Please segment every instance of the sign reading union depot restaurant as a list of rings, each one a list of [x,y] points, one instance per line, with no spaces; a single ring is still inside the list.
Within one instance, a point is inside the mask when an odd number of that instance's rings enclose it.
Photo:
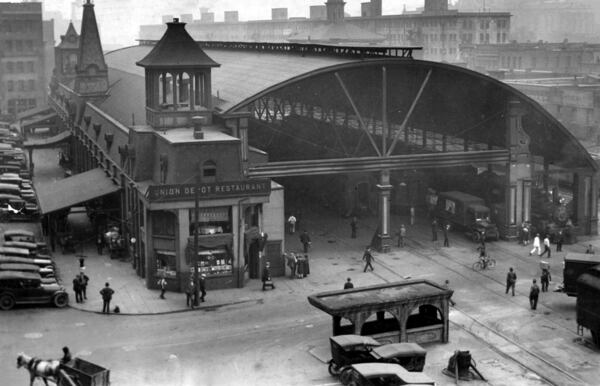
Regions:
[[[147,193],[147,198],[151,201],[158,201],[179,200],[194,199],[197,189],[199,199],[214,198],[218,198],[230,196],[263,195],[270,195],[271,187],[270,180],[250,180],[252,181],[223,182],[179,185],[160,185],[150,186]]]

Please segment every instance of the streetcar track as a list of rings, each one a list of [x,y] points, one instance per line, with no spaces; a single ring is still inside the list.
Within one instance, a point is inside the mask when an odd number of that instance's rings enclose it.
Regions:
[[[454,307],[455,311],[459,312],[470,320],[491,333],[519,348],[523,353],[548,366],[571,380],[583,384],[587,383],[573,374],[563,369],[527,348],[518,343],[516,340],[477,320],[477,318],[466,312],[458,308]],[[411,244],[416,244],[421,250],[418,249],[406,242],[405,246],[412,254],[423,257],[432,262],[443,267],[468,280],[472,279],[465,274],[445,264],[440,263],[439,259],[434,258],[440,256],[460,266],[472,271],[472,266],[453,259],[450,255],[439,249],[434,249],[433,253],[429,254],[424,252],[430,250],[420,242],[413,239],[409,239]],[[479,341],[483,343],[492,350],[503,357],[534,373],[549,384],[558,386],[563,384],[557,382],[538,370],[521,360],[516,359],[512,356],[504,352],[494,345],[463,326],[450,320],[454,326],[464,331]],[[405,281],[405,279],[379,258],[377,264]],[[483,271],[473,271],[499,284],[504,285],[504,283],[488,275]],[[552,323],[569,332],[576,333],[566,327],[551,321]],[[388,284],[390,281],[381,275],[371,272]],[[519,256],[507,250],[507,254]],[[484,287],[489,292],[494,293],[492,290]],[[505,249],[500,247],[496,247],[496,249]],[[516,302],[512,302],[516,305],[520,307]]]

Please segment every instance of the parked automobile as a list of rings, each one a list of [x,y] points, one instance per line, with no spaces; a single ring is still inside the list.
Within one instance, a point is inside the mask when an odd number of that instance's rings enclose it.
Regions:
[[[568,252],[564,257],[563,278],[563,291],[569,296],[577,296],[577,292],[578,288],[577,283],[578,278],[589,269],[600,264],[600,256],[592,254],[572,253]]]
[[[29,264],[33,264],[38,266],[42,268],[54,268],[54,264],[51,259],[34,258],[26,257],[28,258],[21,257],[0,255],[0,264],[8,263]]]
[[[465,231],[466,235],[476,242],[479,242],[482,236],[490,240],[498,240],[500,235],[497,227],[490,219],[490,209],[486,205],[484,199],[462,192],[454,191],[439,193],[435,212],[437,217],[457,228]]]
[[[435,385],[435,381],[425,374],[420,372],[410,372],[398,364],[392,363],[361,363],[351,365],[341,373],[340,380],[343,385],[362,386],[386,386],[409,385]]]
[[[33,232],[21,229],[9,229],[4,232],[3,235],[5,241],[17,241],[36,242],[35,235]]]
[[[330,338],[330,342],[332,359],[329,363],[329,371],[331,375],[338,375],[346,366],[357,363],[374,362],[396,363],[400,364],[406,369],[410,371],[422,371],[425,363],[426,350],[416,343],[394,343],[382,345],[376,340],[369,336],[351,335],[337,335]]]
[[[9,310],[17,304],[54,304],[57,308],[62,308],[68,305],[68,294],[64,288],[57,283],[47,284],[42,284],[42,278],[39,274],[28,272],[2,271],[0,274],[0,310]]]
[[[39,273],[42,278],[50,277],[54,277],[55,273],[53,268],[45,267],[43,268],[33,264],[9,263],[0,263],[0,271],[17,271]]]

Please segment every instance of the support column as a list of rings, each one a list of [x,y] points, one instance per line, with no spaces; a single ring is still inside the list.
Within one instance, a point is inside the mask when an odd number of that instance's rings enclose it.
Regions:
[[[382,170],[380,176],[380,182],[377,186],[379,194],[379,223],[375,248],[380,252],[389,252],[391,244],[390,229],[390,198],[392,186],[390,183],[390,174],[389,170]]]

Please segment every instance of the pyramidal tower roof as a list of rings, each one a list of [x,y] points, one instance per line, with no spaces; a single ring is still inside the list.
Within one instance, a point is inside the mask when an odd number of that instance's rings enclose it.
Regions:
[[[80,40],[80,51],[78,67],[78,71],[85,72],[88,67],[92,66],[96,67],[98,71],[107,71],[103,53],[94,10],[94,5],[90,0],[86,0],[83,11]]]
[[[72,22],[70,22],[67,30],[65,34],[60,36],[61,40],[58,46],[60,48],[70,49],[74,49],[79,48],[79,37]]]
[[[167,30],[159,41],[148,55],[136,63],[138,66],[145,67],[163,68],[200,67],[219,67],[220,65],[210,58],[193,39],[185,29],[185,23],[181,23],[176,17],[172,22],[167,23]]]

